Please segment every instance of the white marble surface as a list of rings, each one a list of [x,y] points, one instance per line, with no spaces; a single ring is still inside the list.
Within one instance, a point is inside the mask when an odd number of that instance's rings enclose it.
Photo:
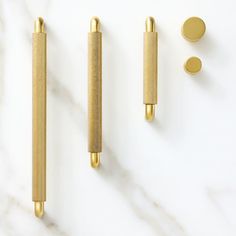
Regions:
[[[236,80],[235,76],[236,54],[236,26],[235,1],[231,0],[180,0],[176,1],[166,0],[115,1],[97,0],[77,1],[67,0],[0,0],[0,236],[92,236],[96,235],[103,236],[231,236],[236,234]],[[38,16],[44,17],[46,23],[48,36],[48,91],[47,190],[46,217],[41,220],[34,217],[31,199],[31,111],[32,82],[31,69],[31,37],[34,19]],[[97,172],[90,168],[87,147],[87,34],[90,18],[96,14],[102,21],[103,41],[103,123],[104,151],[102,157],[102,167]],[[159,35],[159,104],[156,121],[152,124],[145,122],[142,100],[142,36],[145,18],[151,14],[157,19]],[[193,44],[187,42],[180,36],[180,28],[183,21],[191,15],[201,16],[207,24],[207,34],[199,43]],[[193,78],[184,73],[182,65],[187,57],[193,55],[201,57],[203,62],[203,72]]]

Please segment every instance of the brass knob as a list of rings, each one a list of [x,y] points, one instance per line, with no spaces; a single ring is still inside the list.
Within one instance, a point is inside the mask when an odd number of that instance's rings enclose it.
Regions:
[[[206,29],[206,26],[204,22],[201,18],[197,17],[189,17],[184,23],[182,27],[182,34],[185,39],[191,42],[195,42],[201,39],[205,33]]]
[[[196,74],[197,73],[201,70],[202,66],[202,64],[201,60],[197,57],[191,57],[189,58],[188,58],[184,65],[184,68],[186,72],[192,75]]]

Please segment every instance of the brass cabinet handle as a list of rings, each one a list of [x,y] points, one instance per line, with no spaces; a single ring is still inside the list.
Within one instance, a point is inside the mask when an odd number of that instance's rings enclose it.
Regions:
[[[100,31],[100,22],[98,18],[95,17],[91,19],[90,26],[90,31],[88,34],[88,150],[90,153],[91,166],[94,168],[98,167],[100,163],[100,154],[102,151],[102,34]]]
[[[33,86],[32,90],[33,100],[32,102],[33,106],[33,148],[33,170],[32,177],[33,175],[32,186],[32,199],[35,205],[35,215],[38,217],[42,217],[44,213],[44,203],[46,200],[46,86],[46,45],[46,34],[44,30],[44,22],[42,18],[38,18],[35,22],[35,26],[34,30],[32,43],[33,51],[32,59],[33,69]]]
[[[155,22],[154,18],[150,17],[149,16],[146,20],[146,32],[144,32],[144,81],[143,102],[145,105],[145,116],[148,121],[152,121],[155,115],[155,106],[157,103],[157,49],[158,37],[157,33],[155,29]]]

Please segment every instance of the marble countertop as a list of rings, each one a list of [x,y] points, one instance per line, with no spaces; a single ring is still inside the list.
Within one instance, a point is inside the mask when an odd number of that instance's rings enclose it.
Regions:
[[[231,0],[222,1],[198,0],[178,0],[114,1],[98,0],[79,1],[73,0],[0,0],[0,236],[122,236],[236,236],[236,108],[235,75],[236,53],[235,2]],[[45,19],[48,41],[48,88],[47,111],[47,201],[45,205],[46,215],[42,220],[34,217],[31,195],[32,159],[32,40],[33,22],[39,15]],[[102,167],[97,171],[90,168],[87,147],[87,36],[90,18],[95,15],[101,18],[103,37],[103,140]],[[150,15],[156,17],[159,36],[159,103],[156,115],[157,119],[152,123],[147,123],[144,119],[144,107],[142,103],[142,77],[143,35],[145,18]],[[207,33],[199,43],[192,44],[184,40],[179,32],[184,19],[193,15],[200,16],[206,21]],[[194,77],[187,75],[183,69],[183,62],[191,55],[199,56],[203,63],[203,71]]]

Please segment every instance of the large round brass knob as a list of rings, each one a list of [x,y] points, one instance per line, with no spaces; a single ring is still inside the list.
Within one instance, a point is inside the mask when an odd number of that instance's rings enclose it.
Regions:
[[[197,17],[189,17],[184,23],[182,27],[182,34],[185,39],[191,42],[195,42],[201,39],[204,34],[206,30],[206,26],[204,22],[201,18]]]

